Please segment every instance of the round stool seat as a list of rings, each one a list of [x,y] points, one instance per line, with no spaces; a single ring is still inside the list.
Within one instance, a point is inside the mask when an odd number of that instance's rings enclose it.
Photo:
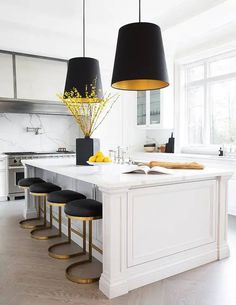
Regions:
[[[64,208],[64,212],[69,216],[80,217],[87,217],[98,218],[102,218],[102,203],[92,199],[84,199],[80,200],[75,200],[67,203]]]
[[[48,202],[51,203],[61,204],[65,204],[71,201],[82,199],[87,199],[85,198],[87,197],[82,194],[81,193],[70,190],[63,190],[59,191],[51,192],[48,196]]]
[[[52,192],[61,190],[62,189],[58,186],[52,183],[46,182],[42,182],[44,183],[39,183],[31,185],[30,188],[30,192],[32,193],[43,194],[47,194]]]
[[[41,183],[46,182],[42,179],[37,177],[33,177],[31,178],[24,178],[19,180],[18,185],[18,186],[23,187],[29,187],[34,184],[39,183]]]

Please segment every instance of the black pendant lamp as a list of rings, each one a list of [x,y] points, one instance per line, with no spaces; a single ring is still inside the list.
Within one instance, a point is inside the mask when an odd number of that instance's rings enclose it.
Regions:
[[[103,95],[101,78],[99,65],[99,61],[95,58],[85,57],[85,0],[83,0],[83,57],[76,57],[69,60],[68,64],[68,68],[65,87],[64,93],[69,92],[75,87],[79,93],[81,97],[81,101],[85,103],[87,99],[88,100],[87,96],[91,94],[95,89],[95,95],[97,100],[102,99]]]
[[[160,27],[154,23],[141,22],[141,0],[139,0],[139,22],[129,24],[122,26],[119,30],[113,73],[112,80],[112,87],[116,89],[141,91],[144,90],[154,90],[163,88],[169,85],[164,51]]]

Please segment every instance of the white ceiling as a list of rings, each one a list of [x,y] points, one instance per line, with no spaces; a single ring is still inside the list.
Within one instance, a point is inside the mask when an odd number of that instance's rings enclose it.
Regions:
[[[82,55],[81,41],[82,29],[82,0],[0,0],[0,48],[11,49],[22,51],[67,58],[74,56]],[[236,23],[236,0],[142,0],[142,21],[154,22],[161,26],[165,40],[166,46],[183,48],[192,43],[206,39],[220,29],[225,29]],[[110,66],[113,59],[117,37],[119,27],[127,23],[138,21],[138,0],[86,0],[86,32],[87,56],[97,57],[103,61],[108,61]]]
[[[215,6],[210,9],[206,10],[199,14],[183,21],[177,24],[173,27],[166,30],[164,34],[166,44],[175,46],[177,53],[183,53],[197,45],[204,44],[206,48],[208,46],[209,49],[214,40],[214,45],[230,42],[230,40],[236,40],[236,0],[230,0],[222,2],[220,5]]]
[[[24,26],[34,27],[51,31],[65,33],[69,35],[76,34],[81,34],[82,18],[81,19],[82,7],[82,0],[42,0],[38,1],[32,0],[0,0],[0,20],[11,22]],[[87,34],[91,37],[100,38],[101,40],[108,39],[104,33],[117,31],[119,27],[126,23],[138,21],[138,0],[86,0],[87,22]],[[142,0],[142,20],[155,22],[165,29],[200,13],[225,1],[223,0],[167,0],[163,1],[159,0]]]

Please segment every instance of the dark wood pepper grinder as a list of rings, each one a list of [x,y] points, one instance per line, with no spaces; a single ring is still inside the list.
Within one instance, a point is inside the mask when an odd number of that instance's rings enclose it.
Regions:
[[[220,146],[219,152],[219,156],[223,156],[223,151],[221,147]]]

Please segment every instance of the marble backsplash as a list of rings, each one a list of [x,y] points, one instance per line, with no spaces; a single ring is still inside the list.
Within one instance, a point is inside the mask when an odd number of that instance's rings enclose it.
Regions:
[[[158,145],[167,143],[169,138],[170,137],[172,132],[174,132],[174,136],[175,138],[175,133],[173,129],[156,129],[152,130],[147,130],[146,135],[146,143],[151,143],[155,142]]]
[[[64,147],[68,150],[72,150],[75,151],[75,139],[81,136],[79,127],[73,118],[69,116],[50,115],[22,114],[0,113],[0,152],[15,151],[33,151],[44,152],[55,151],[60,147]],[[39,128],[39,134],[35,134],[34,132],[26,132],[27,127]]]

